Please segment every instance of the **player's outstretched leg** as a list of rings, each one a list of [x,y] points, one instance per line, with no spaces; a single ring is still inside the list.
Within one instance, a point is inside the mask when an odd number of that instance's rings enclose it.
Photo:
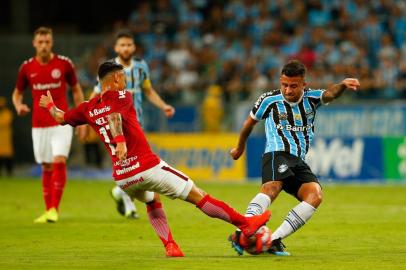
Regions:
[[[110,193],[112,197],[116,203],[117,207],[117,211],[122,215],[130,219],[135,219],[139,218],[139,216],[137,212],[137,209],[133,201],[120,187],[116,186],[111,189]]]
[[[211,217],[221,219],[227,222],[232,224],[241,230],[245,235],[250,236],[256,232],[260,226],[264,225],[270,218],[270,211],[265,211],[263,214],[251,217],[245,217],[232,208],[224,202],[216,199],[205,193],[193,185],[191,190],[186,199],[186,201],[193,203],[198,208],[207,215]]]
[[[184,254],[174,240],[170,229],[167,220],[165,213],[163,209],[162,204],[160,201],[159,195],[155,193],[154,198],[151,202],[146,202],[148,215],[151,224],[156,233],[164,245],[166,250],[166,257],[184,257]]]

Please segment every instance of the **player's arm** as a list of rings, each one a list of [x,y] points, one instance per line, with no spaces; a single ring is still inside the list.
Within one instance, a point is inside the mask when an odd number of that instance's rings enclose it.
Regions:
[[[79,106],[84,100],[84,97],[82,89],[79,83],[76,83],[72,88],[73,102],[74,100],[75,107]]]
[[[175,110],[174,107],[165,103],[152,86],[151,82],[147,78],[144,82],[143,87],[143,91],[145,95],[152,104],[153,104],[161,110],[162,110],[166,117],[170,118],[175,114]]]
[[[27,76],[26,72],[27,62],[24,62],[20,67],[20,68],[17,75],[16,85],[14,90],[12,94],[12,101],[17,113],[19,116],[23,116],[29,113],[30,109],[27,105],[23,103],[23,90],[27,89],[28,83]]]
[[[125,138],[123,132],[122,125],[122,121],[121,114],[117,112],[113,112],[115,113],[112,113],[107,117],[110,129],[110,131],[116,143],[116,155],[120,160],[124,160],[126,158],[127,150]]]
[[[73,100],[76,108],[77,107],[84,101],[84,95],[81,87],[78,81],[76,84],[72,86],[72,90]],[[88,132],[88,127],[83,125],[76,127],[76,135],[78,136],[79,140],[84,141],[87,136]]]
[[[245,149],[246,143],[247,140],[254,127],[258,121],[254,119],[253,119],[250,114],[245,121],[241,130],[237,146],[230,151],[230,154],[234,160],[237,160],[243,153]]]
[[[15,88],[12,94],[12,101],[16,111],[19,116],[23,116],[29,113],[30,112],[30,108],[25,104],[23,102],[23,91],[22,91],[17,88]]]
[[[67,61],[65,61],[66,67],[66,80],[71,87],[73,99],[73,101],[76,109],[84,100],[84,95],[82,89],[78,80],[76,71],[74,65],[70,59],[67,59]],[[78,125],[75,130],[75,134],[78,136],[79,140],[84,141],[87,135],[87,130],[88,130],[86,126]]]
[[[357,78],[346,78],[341,82],[337,84],[335,84],[331,86],[325,91],[324,92],[322,98],[323,103],[328,103],[336,99],[341,96],[346,89],[349,89],[355,91],[360,87],[360,84]]]
[[[65,112],[57,108],[54,103],[51,95],[50,91],[47,91],[47,96],[43,95],[41,97],[39,103],[40,107],[46,108],[50,113],[53,118],[54,118],[56,122],[60,124],[65,122],[64,117]]]
[[[84,101],[84,97],[83,92],[78,80],[76,71],[73,62],[69,59],[65,57],[65,62],[64,60],[66,70],[65,77],[67,83],[71,86],[72,90],[73,99],[75,106],[76,107],[77,107]]]

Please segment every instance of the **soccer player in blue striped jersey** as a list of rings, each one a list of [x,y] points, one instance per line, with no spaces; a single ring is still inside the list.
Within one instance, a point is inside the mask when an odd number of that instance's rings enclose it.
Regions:
[[[296,197],[301,202],[290,211],[285,219],[272,235],[272,243],[269,253],[286,256],[290,254],[284,250],[285,245],[280,241],[293,233],[305,224],[311,217],[322,201],[322,190],[317,178],[305,162],[305,156],[313,139],[314,131],[314,123],[316,111],[319,107],[332,101],[341,96],[346,89],[357,90],[360,85],[358,80],[354,78],[348,78],[337,84],[333,84],[325,90],[313,90],[306,87],[305,75],[306,71],[305,66],[297,60],[289,61],[283,68],[280,77],[280,89],[264,93],[258,99],[242,127],[237,147],[232,149],[230,153],[233,159],[237,160],[244,152],[247,138],[258,121],[265,120],[266,145],[262,161],[262,185],[260,191],[250,202],[246,212],[246,216],[258,215],[265,211],[276,198],[282,190]],[[241,255],[243,250],[239,244],[239,231],[229,237],[233,247]]]
[[[132,34],[126,31],[122,31],[116,36],[114,49],[117,55],[118,56],[112,60],[124,66],[124,70],[126,78],[126,89],[132,93],[133,95],[134,106],[136,110],[138,120],[143,127],[144,125],[142,106],[143,95],[154,105],[164,113],[166,117],[170,118],[174,115],[175,111],[174,107],[165,103],[154,89],[151,82],[149,68],[146,62],[142,59],[138,58],[134,58],[136,47]],[[128,195],[117,186],[111,190],[111,195],[116,202],[118,212],[128,218],[138,218],[137,210],[135,205]],[[91,98],[92,98],[101,92],[99,82],[95,87]]]

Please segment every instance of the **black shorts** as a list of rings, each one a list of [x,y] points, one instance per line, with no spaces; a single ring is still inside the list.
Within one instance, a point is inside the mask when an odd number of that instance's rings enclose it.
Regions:
[[[319,184],[317,177],[313,173],[308,165],[300,158],[289,153],[281,151],[275,152],[269,152],[264,154],[262,160],[262,182],[263,184],[270,181],[282,181],[283,185],[283,190],[297,198],[297,193],[299,189],[303,183],[315,182]]]

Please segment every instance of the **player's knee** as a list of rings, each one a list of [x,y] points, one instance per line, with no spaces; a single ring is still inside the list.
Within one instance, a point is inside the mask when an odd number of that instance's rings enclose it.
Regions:
[[[199,188],[198,188],[200,192],[203,197],[207,195],[207,193],[203,190]]]
[[[153,201],[157,202],[161,202],[161,201],[160,197],[158,193],[154,192],[153,195],[154,193],[153,197]]]
[[[270,182],[268,182],[262,185],[261,190],[262,193],[266,194],[273,200],[277,197],[280,192],[282,188],[282,186],[280,182],[272,181]]]
[[[315,195],[315,200],[317,204],[317,206],[321,204],[323,200],[323,196],[322,191],[318,191]]]
[[[195,185],[193,185],[193,186],[186,198],[185,201],[189,202],[196,205],[204,196],[202,190],[200,189]]]
[[[309,194],[308,198],[305,201],[311,205],[316,208],[321,204],[323,199],[323,195],[321,190],[317,190]]]

